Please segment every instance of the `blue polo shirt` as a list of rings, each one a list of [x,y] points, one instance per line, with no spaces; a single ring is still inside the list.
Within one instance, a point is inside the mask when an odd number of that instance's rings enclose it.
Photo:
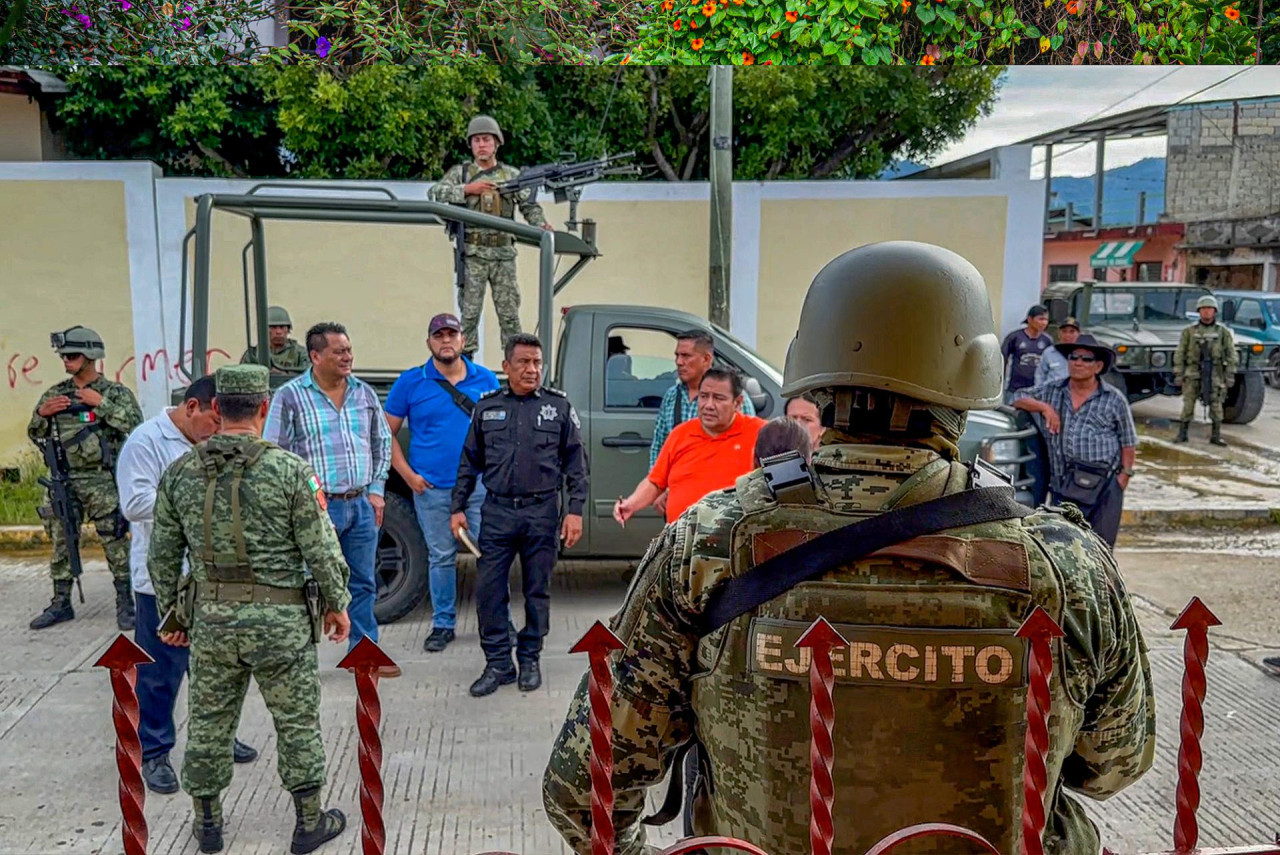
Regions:
[[[461,453],[471,418],[454,402],[450,394],[435,381],[445,379],[435,366],[433,360],[428,360],[425,364],[402,373],[391,389],[384,408],[389,415],[407,419],[410,432],[409,463],[416,472],[437,488],[452,488],[455,484]],[[475,402],[485,393],[499,388],[497,377],[492,371],[461,356],[467,367],[466,377],[455,386]]]

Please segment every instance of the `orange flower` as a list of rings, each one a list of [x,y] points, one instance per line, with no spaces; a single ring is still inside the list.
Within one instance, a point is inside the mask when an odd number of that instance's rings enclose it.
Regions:
[[[785,16],[786,20],[790,23],[795,23],[798,18],[798,13],[794,11],[786,11]]]
[[[763,64],[764,66],[768,66],[772,64],[772,60],[765,60]]]
[[[674,0],[665,0],[661,5],[662,10],[665,12],[669,12],[673,10],[674,6]]]
[[[712,17],[717,12],[717,5],[713,2],[706,2],[701,9],[703,15],[708,18]]]
[[[1075,15],[1079,13],[1079,5],[1077,0],[1069,0],[1066,6],[1067,14]]]
[[[776,32],[770,37],[773,39],[777,39],[780,37],[781,33],[780,32]]]
[[[629,64],[629,63],[631,59],[631,55],[629,53],[621,62],[620,64],[623,65]]]
[[[912,5],[911,0],[902,0],[901,7],[904,14],[910,7]]]
[[[749,52],[744,51],[742,55],[743,63],[745,65],[753,65],[755,61],[754,56]]]
[[[699,25],[695,19],[691,19],[689,23],[691,29],[697,29]]]
[[[923,66],[931,66],[935,64],[935,60],[933,56],[925,55],[920,60],[919,64]]]
[[[682,20],[678,18],[673,22],[673,29],[677,31],[681,29],[682,25]]]
[[[859,34],[861,31],[860,25],[855,25],[853,29],[853,30],[855,34]]]
[[[1240,11],[1234,6],[1230,6],[1224,12],[1225,16],[1230,20],[1234,22],[1239,20],[1240,16]]]
[[[695,51],[701,50],[704,44],[703,39],[699,38],[694,38],[691,42],[691,48]]]

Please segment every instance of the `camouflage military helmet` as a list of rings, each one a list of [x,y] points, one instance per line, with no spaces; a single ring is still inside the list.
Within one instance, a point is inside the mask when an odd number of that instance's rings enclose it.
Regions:
[[[92,360],[105,358],[105,346],[101,336],[91,329],[81,326],[74,326],[62,332],[51,334],[51,342],[58,355],[80,354]]]
[[[499,144],[504,144],[505,142],[502,132],[498,123],[493,117],[486,115],[476,115],[469,123],[467,129],[467,139],[469,140],[474,136],[480,134],[491,134],[496,138]]]
[[[1196,306],[1197,310],[1204,308],[1212,308],[1218,311],[1219,307],[1219,304],[1216,298],[1211,295],[1204,295],[1198,299]]]
[[[279,306],[272,306],[268,308],[267,319],[268,326],[283,326],[292,327],[291,319],[286,309]]]
[[[819,389],[856,387],[884,390],[954,410],[991,409],[1001,402],[1003,365],[989,297],[982,277],[971,263],[947,249],[919,242],[895,241],[871,244],[848,251],[828,263],[814,278],[803,305],[797,332],[787,356],[782,394],[789,398]]]

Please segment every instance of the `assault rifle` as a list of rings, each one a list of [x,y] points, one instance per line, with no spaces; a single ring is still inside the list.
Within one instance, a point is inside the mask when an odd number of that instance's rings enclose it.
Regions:
[[[79,548],[80,526],[81,521],[78,508],[70,490],[69,466],[56,415],[48,418],[51,434],[40,443],[44,459],[51,477],[38,477],[38,483],[47,488],[50,501],[49,515],[62,523],[66,549],[71,573],[79,591],[82,604],[84,600],[80,577],[83,571]],[[75,415],[93,409],[83,404],[76,404],[62,412]]]
[[[497,184],[499,192],[504,195],[511,195],[526,190],[530,191],[529,201],[535,201],[538,189],[544,188],[551,193],[558,204],[568,201],[570,206],[569,219],[566,224],[569,231],[576,231],[578,226],[577,209],[583,186],[596,182],[609,175],[640,175],[640,166],[622,163],[636,156],[633,151],[592,160],[578,162],[574,152],[563,152],[559,162],[535,166],[522,170],[516,178]]]
[[[1212,407],[1213,383],[1213,362],[1209,342],[1202,342],[1200,346],[1200,380],[1199,397],[1206,407]]]

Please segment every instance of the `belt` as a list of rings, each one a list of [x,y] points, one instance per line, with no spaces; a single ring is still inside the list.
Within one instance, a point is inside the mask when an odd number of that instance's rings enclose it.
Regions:
[[[291,588],[249,583],[211,582],[197,582],[196,602],[226,602],[289,605],[306,605],[303,588]]]
[[[347,491],[343,493],[336,493],[326,494],[327,499],[338,499],[347,500],[356,498],[364,494],[366,488],[361,488]]]
[[[513,245],[513,240],[510,236],[502,234],[491,235],[489,234],[479,234],[472,230],[468,230],[465,235],[465,243],[483,246],[494,247],[503,247]]]
[[[511,508],[520,508],[542,503],[557,496],[559,491],[545,491],[547,492],[517,496],[504,496],[490,492],[486,496],[486,501],[491,501],[499,505]]]

